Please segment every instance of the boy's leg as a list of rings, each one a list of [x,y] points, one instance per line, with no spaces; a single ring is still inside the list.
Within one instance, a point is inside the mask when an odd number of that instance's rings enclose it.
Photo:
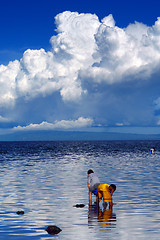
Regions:
[[[99,189],[97,189],[98,193],[97,194],[96,200],[97,204],[97,208],[99,208],[99,203],[102,199],[102,193],[103,192],[99,191]]]
[[[92,205],[92,192],[89,191],[89,205]]]
[[[97,194],[96,199],[97,208],[99,208],[99,198]]]

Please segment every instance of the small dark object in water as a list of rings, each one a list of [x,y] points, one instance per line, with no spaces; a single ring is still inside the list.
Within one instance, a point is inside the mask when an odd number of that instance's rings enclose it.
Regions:
[[[72,207],[82,208],[86,205],[83,204],[77,204]]]
[[[49,225],[46,229],[46,230],[48,233],[49,234],[53,235],[57,234],[62,231],[59,227],[52,225],[50,227]]]
[[[24,213],[24,211],[17,211],[16,213],[19,215],[23,215]]]

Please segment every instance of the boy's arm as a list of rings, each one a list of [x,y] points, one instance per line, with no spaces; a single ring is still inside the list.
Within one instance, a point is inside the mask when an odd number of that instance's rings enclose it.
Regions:
[[[111,197],[113,195],[114,191],[113,187],[110,191]]]

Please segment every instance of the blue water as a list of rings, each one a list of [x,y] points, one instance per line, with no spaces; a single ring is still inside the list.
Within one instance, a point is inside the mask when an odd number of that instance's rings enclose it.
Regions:
[[[101,141],[86,142],[0,142],[0,232],[0,239],[15,240],[42,239],[85,240],[92,239],[97,240],[101,239],[124,240],[142,240],[150,239],[155,240],[159,239],[160,233],[160,141]],[[113,196],[113,200],[115,204],[112,211],[108,210],[104,211],[100,203],[99,213],[94,203],[95,199],[93,196],[93,206],[88,207],[87,172],[90,168],[94,170],[99,177],[101,182],[112,183],[116,184],[117,189]],[[49,235],[45,230],[48,225],[56,225],[63,230],[57,235]],[[75,208],[74,205],[81,203],[85,204],[85,208]],[[23,210],[26,214],[20,216],[15,213],[19,210]],[[154,156],[148,151],[154,146],[156,150]]]

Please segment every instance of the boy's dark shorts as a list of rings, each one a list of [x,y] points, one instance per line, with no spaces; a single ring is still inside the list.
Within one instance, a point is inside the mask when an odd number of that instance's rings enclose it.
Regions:
[[[91,192],[95,195],[98,196],[98,193],[97,189],[95,189]]]

